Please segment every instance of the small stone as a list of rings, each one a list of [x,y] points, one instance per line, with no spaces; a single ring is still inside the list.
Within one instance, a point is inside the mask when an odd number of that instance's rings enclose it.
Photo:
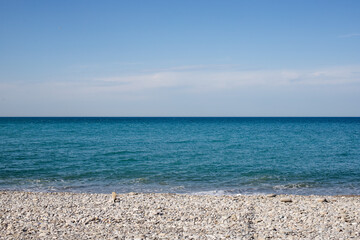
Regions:
[[[142,234],[140,235],[136,236],[135,235],[134,240],[142,240],[146,238],[146,236]]]
[[[291,200],[293,199],[288,198],[283,198],[279,200],[282,202],[288,203],[293,201]]]
[[[289,229],[283,229],[282,232],[286,235],[291,234],[293,231]]]
[[[272,198],[278,196],[275,194],[268,194],[267,197]]]

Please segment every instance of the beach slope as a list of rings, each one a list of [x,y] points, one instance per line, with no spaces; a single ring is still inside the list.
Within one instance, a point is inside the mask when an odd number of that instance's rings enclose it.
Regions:
[[[323,239],[360,239],[360,198],[356,196],[300,196],[290,195],[268,196],[263,195],[239,196],[182,195],[176,194],[141,194],[133,193],[116,195],[114,202],[112,194],[39,193],[25,192],[1,191],[0,196],[0,239],[173,239]]]

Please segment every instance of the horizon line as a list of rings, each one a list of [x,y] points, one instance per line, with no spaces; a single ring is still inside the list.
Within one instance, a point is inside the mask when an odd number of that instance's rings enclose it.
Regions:
[[[360,116],[0,116],[0,118],[359,118]]]

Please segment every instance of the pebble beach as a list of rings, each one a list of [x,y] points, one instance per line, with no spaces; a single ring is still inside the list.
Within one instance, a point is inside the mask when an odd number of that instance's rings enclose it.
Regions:
[[[260,239],[360,239],[360,196],[311,196],[289,195],[235,195],[227,196],[143,193],[113,194],[85,194],[58,192],[54,193],[45,193],[2,191],[0,195],[0,239]]]

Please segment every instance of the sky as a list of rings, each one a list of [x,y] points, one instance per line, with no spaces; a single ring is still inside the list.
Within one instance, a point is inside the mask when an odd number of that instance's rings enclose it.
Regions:
[[[167,0],[96,1],[0,0],[0,116],[253,116],[360,116],[360,0],[321,1],[317,0],[291,1],[245,0],[238,1],[186,0],[177,1]]]

